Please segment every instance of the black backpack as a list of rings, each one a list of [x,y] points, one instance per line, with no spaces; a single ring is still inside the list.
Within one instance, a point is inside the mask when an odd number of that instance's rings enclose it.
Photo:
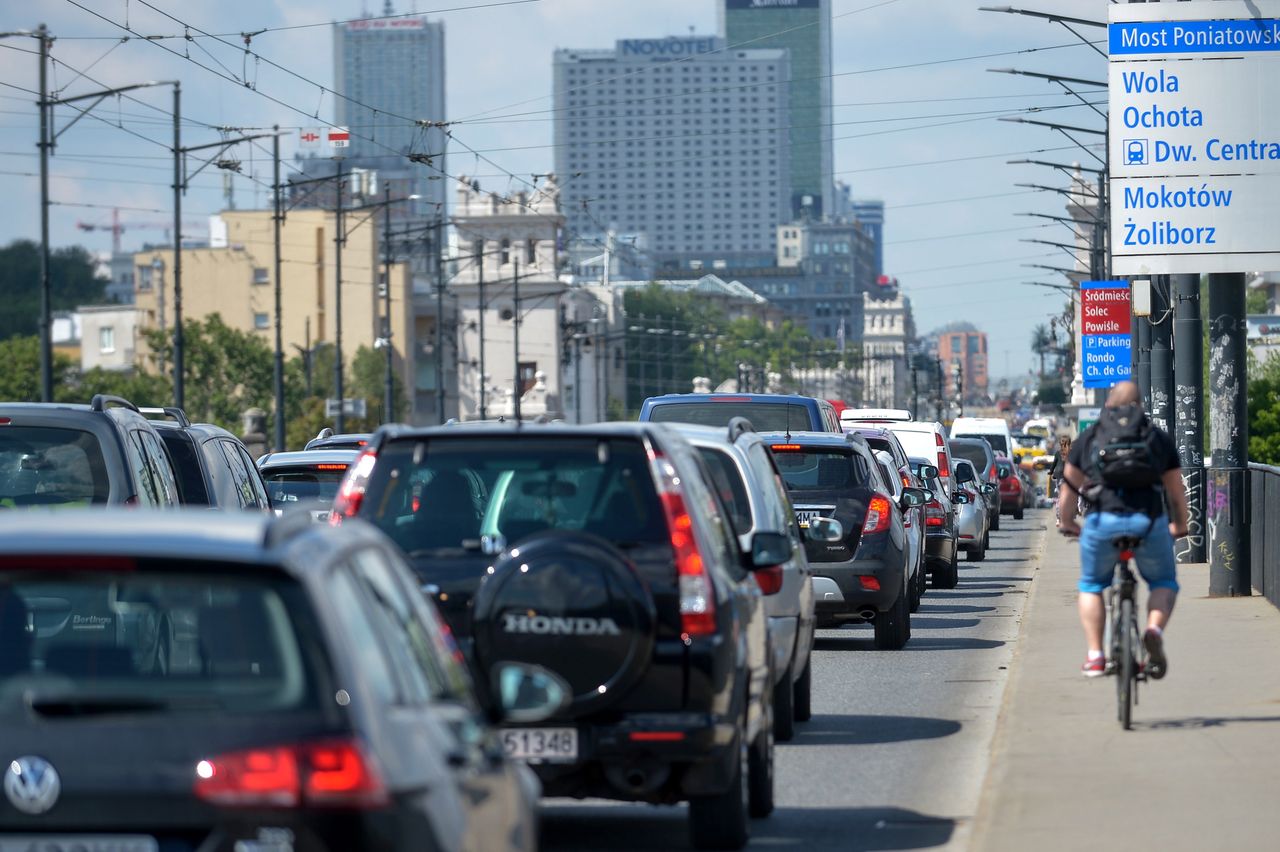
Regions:
[[[1160,485],[1163,472],[1159,469],[1152,439],[1155,430],[1149,418],[1137,404],[1104,408],[1095,427],[1090,454],[1092,478],[1110,489],[1120,490],[1150,488]]]

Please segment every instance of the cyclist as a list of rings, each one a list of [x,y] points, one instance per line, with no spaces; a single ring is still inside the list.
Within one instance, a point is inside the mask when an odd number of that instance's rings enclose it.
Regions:
[[[1079,611],[1089,652],[1081,671],[1087,678],[1105,674],[1106,666],[1103,644],[1105,610],[1101,592],[1111,584],[1117,555],[1112,541],[1121,536],[1137,537],[1142,543],[1133,551],[1140,574],[1148,584],[1148,626],[1142,639],[1148,658],[1146,673],[1155,680],[1164,676],[1169,665],[1163,648],[1163,632],[1173,611],[1178,589],[1173,539],[1187,535],[1188,509],[1176,446],[1167,433],[1151,424],[1141,407],[1138,385],[1125,381],[1111,389],[1102,417],[1072,444],[1058,501],[1060,531],[1080,537],[1082,571],[1079,583]],[[1129,422],[1135,420],[1142,425],[1142,440],[1149,446],[1144,462],[1150,469],[1150,485],[1143,487],[1115,487],[1100,472],[1100,429],[1113,422]],[[1077,493],[1083,496],[1088,509],[1082,526],[1077,523]]]

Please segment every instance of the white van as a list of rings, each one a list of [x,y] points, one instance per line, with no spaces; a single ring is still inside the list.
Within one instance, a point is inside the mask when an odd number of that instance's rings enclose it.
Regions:
[[[988,442],[996,454],[1002,454],[1011,460],[1014,456],[1014,443],[1007,421],[1001,418],[978,418],[960,417],[953,421],[950,431],[950,438],[980,438]]]

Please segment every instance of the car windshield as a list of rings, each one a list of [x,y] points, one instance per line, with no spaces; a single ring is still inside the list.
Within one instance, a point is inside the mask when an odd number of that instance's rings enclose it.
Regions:
[[[1006,436],[999,434],[966,434],[960,437],[973,440],[983,440],[992,448],[994,452],[1003,454],[1009,456],[1011,451]]]
[[[348,467],[342,463],[316,464],[270,468],[262,471],[272,505],[277,508],[286,503],[309,502],[332,503]]]
[[[551,529],[591,532],[622,546],[670,542],[664,514],[653,484],[646,448],[636,439],[573,437],[531,437],[526,434],[515,438],[469,437],[395,441],[381,451],[362,502],[360,516],[381,528],[410,555],[452,550],[496,552],[529,536]]]
[[[722,402],[693,402],[665,403],[652,406],[649,417],[653,422],[675,422],[718,427],[727,426],[730,420],[739,416],[747,418],[757,432],[780,432],[825,431],[821,423],[812,423],[809,411],[804,405],[786,403],[742,402],[727,400]]]
[[[1015,441],[1019,448],[1038,449],[1043,445],[1043,439],[1033,435],[1021,435],[1014,438]]]
[[[952,442],[951,447],[952,455],[968,461],[972,464],[975,471],[986,471],[988,464],[988,457],[989,451],[981,446],[970,443]]]
[[[999,477],[1003,479],[1011,477],[1015,474],[1011,464],[1004,462],[997,462],[997,469]]]
[[[90,432],[73,429],[7,425],[0,428],[0,508],[15,508],[31,506],[71,506],[108,503],[110,489],[108,473],[98,438]]]
[[[289,579],[269,571],[222,570],[206,563],[119,560],[108,557],[46,557],[0,556],[0,716],[27,712],[28,703],[37,713],[72,714],[120,705],[140,710],[267,714],[317,708],[316,664],[303,649],[317,647],[318,635],[304,590]]]
[[[800,451],[784,450],[774,447],[774,455],[777,466],[790,491],[813,492],[828,492],[834,497],[848,496],[856,489],[876,486],[875,476],[861,455],[842,448],[824,449],[809,447]]]

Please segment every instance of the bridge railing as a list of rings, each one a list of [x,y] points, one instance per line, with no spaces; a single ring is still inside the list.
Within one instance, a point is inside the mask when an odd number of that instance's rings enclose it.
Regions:
[[[1250,494],[1249,507],[1251,522],[1250,564],[1253,584],[1256,590],[1276,606],[1280,608],[1280,467],[1250,463],[1249,490]]]

